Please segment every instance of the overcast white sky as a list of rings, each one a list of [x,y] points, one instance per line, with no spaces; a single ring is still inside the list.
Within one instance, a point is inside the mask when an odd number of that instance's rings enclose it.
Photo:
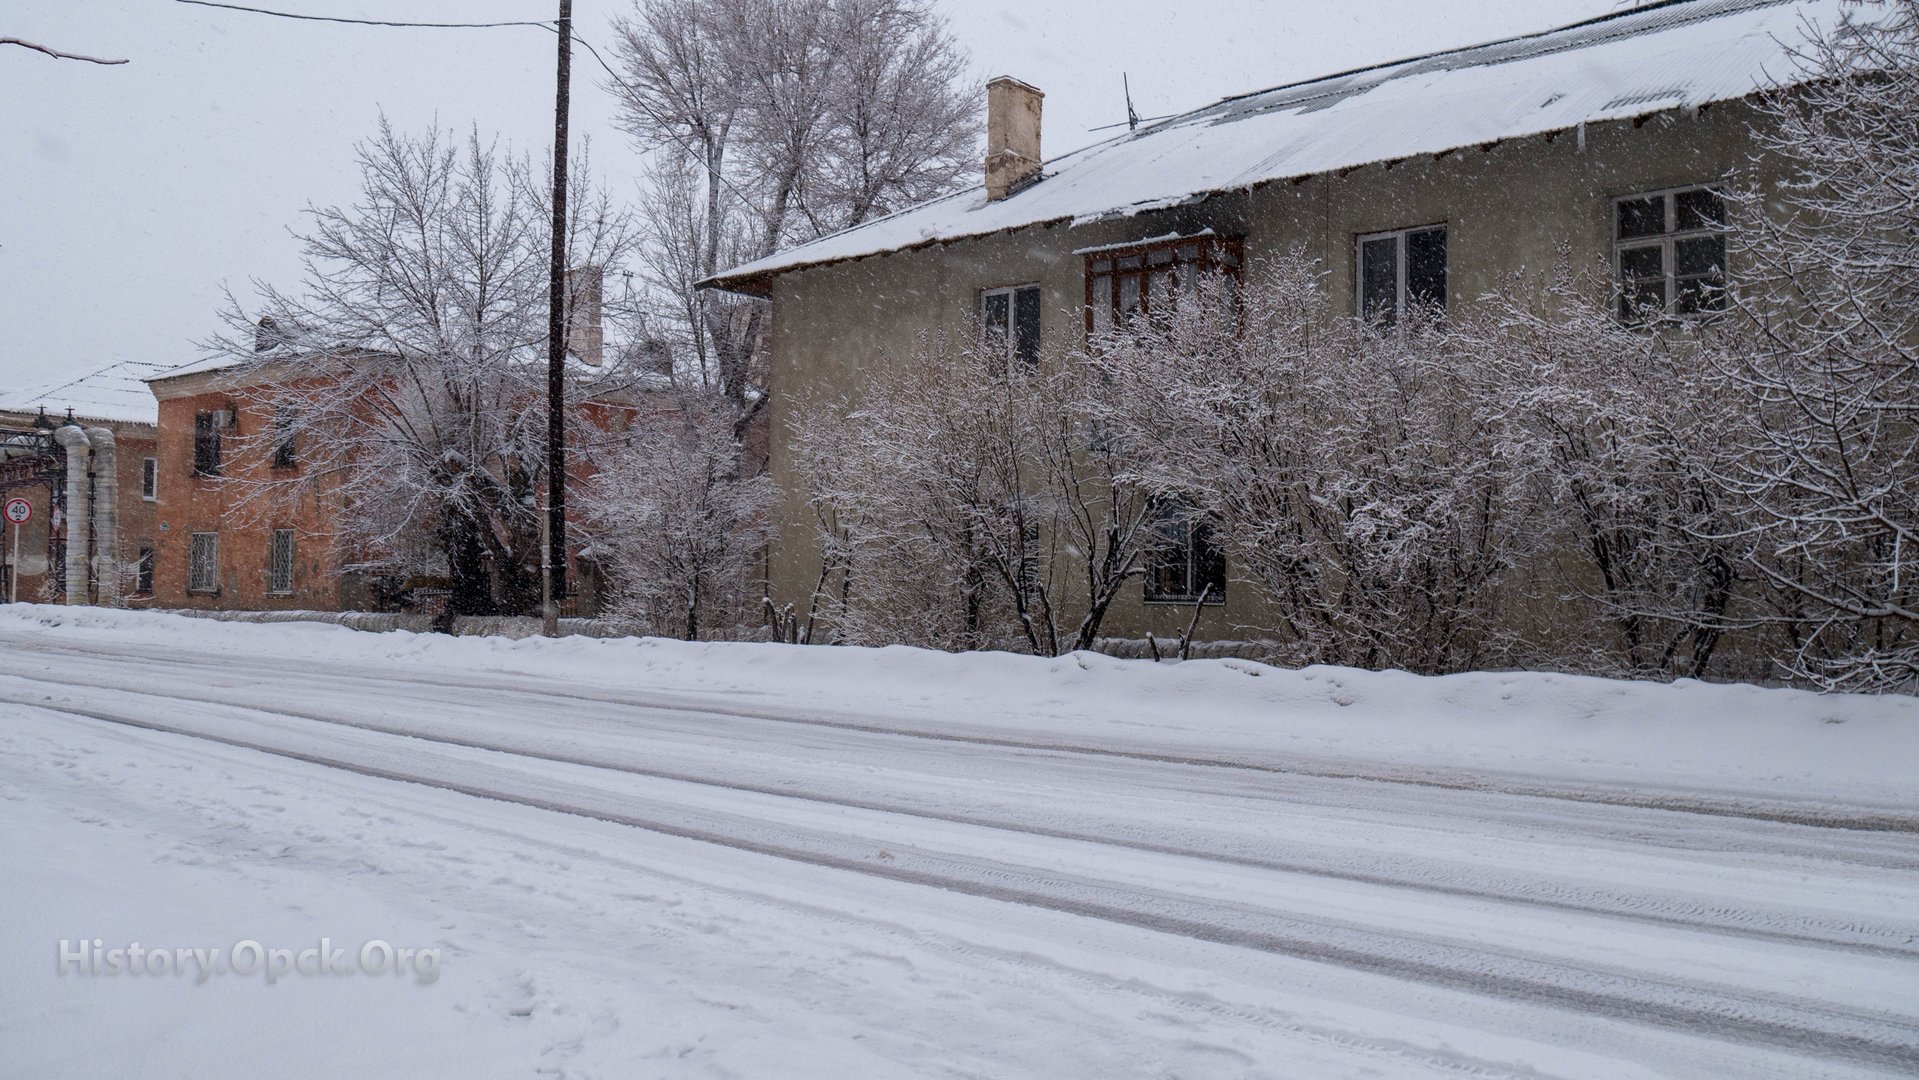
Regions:
[[[353,27],[286,20],[157,0],[0,0],[0,34],[132,62],[116,68],[56,60],[16,47],[0,47],[0,390],[17,389],[128,358],[163,363],[194,359],[196,342],[216,330],[222,285],[244,294],[252,277],[297,284],[297,248],[287,231],[308,203],[337,204],[354,196],[351,144],[371,131],[382,108],[401,127],[477,125],[536,152],[550,139],[554,41],[539,29],[436,30]],[[946,10],[979,75],[1014,74],[1046,90],[1044,142],[1049,157],[1094,140],[1088,129],[1124,120],[1120,72],[1130,72],[1136,106],[1146,116],[1193,108],[1222,96],[1365,64],[1539,29],[1633,5],[1624,0],[944,0]],[[356,17],[473,21],[552,18],[553,0],[239,0],[259,7]],[[597,64],[575,52],[574,132],[592,136],[597,172],[629,192],[640,163],[611,124],[612,108]],[[633,0],[575,0],[576,32],[596,45],[608,40],[608,20]]]

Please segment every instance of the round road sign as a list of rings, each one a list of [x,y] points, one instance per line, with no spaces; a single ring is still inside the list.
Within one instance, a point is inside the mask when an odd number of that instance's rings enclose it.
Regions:
[[[17,498],[6,501],[4,509],[4,516],[7,521],[16,525],[24,524],[32,518],[32,506],[26,499]]]

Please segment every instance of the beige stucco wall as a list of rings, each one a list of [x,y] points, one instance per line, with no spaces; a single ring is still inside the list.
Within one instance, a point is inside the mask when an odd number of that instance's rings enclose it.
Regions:
[[[790,450],[801,402],[858,388],[864,372],[910,350],[919,335],[963,327],[973,317],[979,289],[1037,282],[1043,289],[1042,333],[1047,351],[1083,343],[1085,285],[1079,248],[1207,229],[1244,238],[1250,276],[1259,274],[1259,262],[1298,246],[1328,267],[1335,293],[1334,316],[1352,314],[1356,238],[1359,234],[1444,222],[1448,227],[1449,303],[1456,311],[1526,273],[1535,287],[1560,265],[1562,248],[1576,263],[1610,259],[1612,199],[1636,193],[1727,180],[1752,159],[1751,108],[1728,102],[1691,116],[1676,113],[1587,127],[1583,140],[1573,131],[1356,170],[1211,198],[1195,206],[1073,227],[1063,223],[787,274],[773,282],[770,469],[783,494],[768,568],[774,601],[805,611],[820,568],[815,526]],[[1176,636],[1191,618],[1191,606],[1145,605],[1135,583],[1107,617],[1107,637]],[[1208,637],[1258,635],[1263,622],[1256,592],[1243,584],[1202,618],[1199,634]]]

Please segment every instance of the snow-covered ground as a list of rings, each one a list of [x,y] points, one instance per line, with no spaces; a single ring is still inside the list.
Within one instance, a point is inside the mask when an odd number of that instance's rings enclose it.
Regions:
[[[1,1074],[40,1077],[812,1077],[1875,1076],[1919,1072],[1919,702],[1687,684],[1664,687],[1545,675],[1412,676],[1215,662],[1181,664],[637,641],[452,639],[27,606],[0,609]],[[374,939],[438,956],[402,975],[86,974],[60,965],[60,945],[308,949],[324,938],[351,951]]]

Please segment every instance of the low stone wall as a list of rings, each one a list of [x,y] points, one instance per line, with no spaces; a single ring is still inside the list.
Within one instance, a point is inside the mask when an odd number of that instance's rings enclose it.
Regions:
[[[435,617],[416,613],[289,611],[234,611],[173,609],[171,613],[217,621],[256,624],[310,622],[344,626],[353,629],[372,632],[403,631],[430,633],[436,630]],[[540,636],[543,621],[534,617],[466,616],[454,618],[451,631],[454,636],[500,637],[519,639]],[[565,618],[558,621],[561,635],[600,638],[640,636],[637,626],[613,620]]]
[[[1269,662],[1281,648],[1274,642],[1219,640],[1215,641],[1192,641],[1189,651],[1191,659],[1238,659]],[[1155,659],[1155,645],[1160,660],[1179,660],[1180,646],[1178,639],[1115,639],[1100,639],[1093,650],[1120,659]]]
[[[369,632],[403,631],[426,633],[436,632],[435,617],[416,613],[337,612],[308,611],[238,611],[171,609],[172,613],[217,621],[256,624],[310,622],[337,625]],[[493,616],[465,616],[454,618],[451,631],[454,636],[501,637],[516,640],[540,636],[542,620],[531,617]],[[1277,643],[1256,641],[1193,641],[1189,650],[1192,659],[1237,659],[1269,662],[1279,649]],[[559,634],[603,639],[645,636],[638,625],[610,619],[560,618]],[[1093,650],[1118,659],[1155,659],[1154,642],[1143,639],[1101,639]],[[1171,661],[1179,659],[1178,639],[1157,640],[1157,659]]]

